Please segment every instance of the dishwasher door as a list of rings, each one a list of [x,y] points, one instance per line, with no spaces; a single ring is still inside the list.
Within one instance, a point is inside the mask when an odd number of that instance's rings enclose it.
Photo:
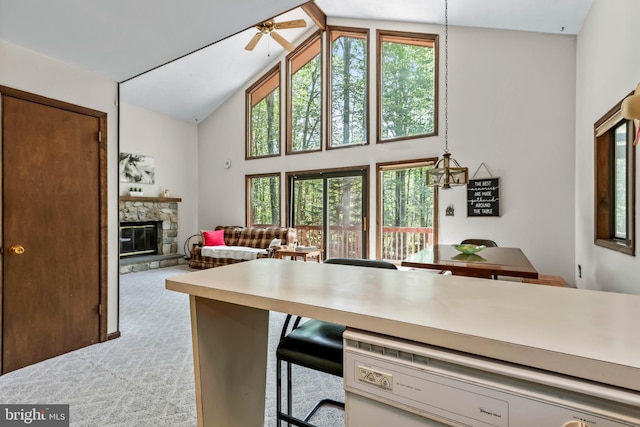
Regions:
[[[381,403],[355,393],[349,392],[345,392],[345,404],[349,409],[345,413],[345,427],[440,427],[446,425],[434,420],[423,417],[399,408]]]
[[[348,329],[344,334],[344,385],[346,397],[345,418],[347,427],[434,427],[438,426],[477,427],[640,427],[640,393],[499,361],[366,332]]]

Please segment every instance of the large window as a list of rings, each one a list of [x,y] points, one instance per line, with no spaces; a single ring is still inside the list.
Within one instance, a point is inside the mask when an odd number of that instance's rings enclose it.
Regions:
[[[595,124],[595,244],[604,247],[635,256],[635,151],[633,147],[633,139],[636,131],[633,121],[622,118],[619,103]]]
[[[381,163],[377,165],[377,259],[400,261],[411,255],[433,246],[437,239],[437,194],[432,186],[427,185],[426,171],[438,160],[435,158],[403,162]]]
[[[246,159],[254,158],[276,156],[280,154],[280,64],[273,68],[252,86],[247,91],[246,101],[247,105],[247,136]]]
[[[246,209],[247,217],[246,222],[248,226],[263,225],[280,225],[280,173],[273,174],[251,175],[246,177],[247,198],[246,203]]]
[[[377,31],[378,59],[378,142],[383,142],[435,135],[437,131],[437,72],[436,53],[437,35],[382,31]]]
[[[330,47],[328,52],[330,56],[329,65],[329,101],[330,115],[327,148],[333,148],[366,144],[368,140],[368,44],[368,31],[359,29],[337,28],[330,28],[329,33]]]
[[[364,166],[348,170],[314,171],[287,174],[290,194],[289,215],[289,224],[297,230],[298,244],[306,246],[315,246],[322,250],[325,259],[334,257],[353,258],[364,258],[368,257],[367,242],[367,185],[368,167]]]
[[[322,42],[321,33],[317,33],[299,47],[287,57],[288,95],[287,153],[317,151],[321,150],[322,92],[322,65],[321,58]]]

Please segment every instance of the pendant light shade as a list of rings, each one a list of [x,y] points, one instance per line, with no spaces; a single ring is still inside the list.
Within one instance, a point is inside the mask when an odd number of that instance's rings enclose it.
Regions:
[[[427,185],[448,189],[454,186],[464,185],[468,184],[469,175],[467,167],[462,167],[456,160],[452,158],[448,148],[448,0],[445,0],[445,149],[442,157],[433,168],[427,170]]]
[[[468,184],[468,167],[461,167],[460,165],[455,159],[451,158],[451,153],[445,152],[440,160],[436,164],[435,166],[427,171],[427,175],[428,185],[433,186],[437,186],[446,189],[456,186]]]

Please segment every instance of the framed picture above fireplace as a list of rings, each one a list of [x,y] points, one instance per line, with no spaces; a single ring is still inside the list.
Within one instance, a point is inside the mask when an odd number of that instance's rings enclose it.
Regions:
[[[120,182],[126,183],[145,184],[155,184],[155,162],[154,158],[150,156],[128,153],[121,152],[119,156],[119,168]]]

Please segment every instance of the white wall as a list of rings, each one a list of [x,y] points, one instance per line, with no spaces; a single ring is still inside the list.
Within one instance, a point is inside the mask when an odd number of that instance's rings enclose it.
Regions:
[[[115,82],[73,67],[4,41],[0,40],[0,84],[9,87],[89,108],[107,113],[108,175],[108,230],[117,230],[118,223],[117,212],[117,203],[118,191],[117,187],[118,161],[117,109],[116,104],[117,86]],[[118,250],[117,233],[109,231],[108,236],[108,333],[115,332],[117,327],[118,296],[117,292],[118,274]]]
[[[501,218],[466,218],[466,188],[456,188],[440,193],[440,243],[453,243],[468,237],[491,238],[501,246],[521,247],[537,269],[542,273],[560,275],[572,283],[574,279],[574,231],[575,37],[508,31],[449,27],[449,147],[455,158],[470,169],[471,175],[483,161],[501,181]],[[375,164],[379,162],[441,156],[444,145],[444,128],[440,128],[440,136],[407,141],[356,147],[331,151],[244,161],[245,116],[244,93],[246,87],[199,125],[199,175],[201,182],[209,182],[199,186],[199,224],[201,228],[245,223],[245,175],[360,165],[370,165],[370,224],[375,224]],[[370,75],[375,77],[375,29],[444,33],[441,26],[333,19],[329,24],[370,28]],[[444,217],[444,209],[452,204],[457,212],[454,217]],[[370,135],[375,135],[375,109],[371,108]],[[444,99],[441,94],[440,120],[444,126]],[[372,79],[370,100],[375,107],[375,85]],[[371,248],[375,248],[375,229],[370,230]],[[441,69],[441,93],[444,94],[444,65]],[[233,161],[230,169],[223,169],[225,159]]]
[[[577,279],[577,287],[618,292],[640,294],[640,282],[637,277],[640,272],[640,261],[637,257],[622,254],[594,245],[594,149],[593,124],[633,90],[640,81],[640,57],[638,52],[640,4],[637,0],[595,0],[579,35],[577,46],[576,101],[576,217],[576,262],[582,266],[582,278]],[[636,212],[640,212],[640,197],[636,189]],[[636,169],[636,180],[640,177]]]
[[[198,180],[197,169],[197,126],[193,123],[176,119],[129,104],[122,103],[120,115],[120,151],[151,156],[155,159],[155,184],[135,184],[141,188],[146,196],[158,196],[163,189],[168,189],[171,197],[178,197],[182,199],[178,204],[178,251],[182,254],[184,243],[189,236],[198,232],[197,213],[198,202],[197,197]],[[120,183],[120,195],[126,195],[131,184]],[[126,89],[124,84],[121,88],[121,97]]]

